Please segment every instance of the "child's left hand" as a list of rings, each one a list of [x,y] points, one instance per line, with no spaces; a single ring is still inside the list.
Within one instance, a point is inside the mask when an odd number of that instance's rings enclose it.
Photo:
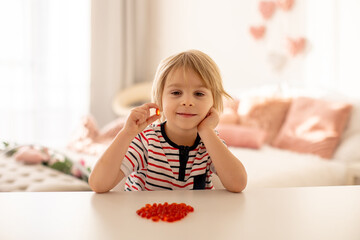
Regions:
[[[206,129],[207,128],[213,130],[218,125],[219,121],[219,114],[217,110],[213,107],[209,110],[209,111],[206,117],[199,123],[198,128],[197,126],[199,133],[202,129]]]

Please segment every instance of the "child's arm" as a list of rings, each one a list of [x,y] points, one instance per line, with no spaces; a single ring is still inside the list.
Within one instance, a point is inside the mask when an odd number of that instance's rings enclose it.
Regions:
[[[89,178],[89,184],[92,190],[98,193],[108,192],[120,182],[124,176],[124,174],[120,168],[129,146],[138,133],[142,132],[148,125],[160,118],[160,116],[156,115],[150,116],[150,108],[159,108],[155,103],[147,103],[139,107],[133,109],[127,119],[124,127],[116,136],[110,145],[97,162],[94,167]]]
[[[213,108],[209,110],[209,114],[198,126],[198,132],[215,166],[217,174],[225,188],[229,191],[234,192],[241,192],[246,187],[247,181],[247,174],[245,169],[243,165],[228,149],[222,142],[218,137],[214,131],[214,129],[217,125],[219,121],[219,116],[216,110]]]

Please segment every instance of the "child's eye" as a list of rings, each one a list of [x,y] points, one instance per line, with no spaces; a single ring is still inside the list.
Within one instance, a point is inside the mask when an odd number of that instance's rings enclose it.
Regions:
[[[171,94],[174,95],[180,95],[182,93],[179,91],[172,91]]]
[[[195,95],[199,97],[201,97],[205,95],[204,93],[200,92],[196,92]]]

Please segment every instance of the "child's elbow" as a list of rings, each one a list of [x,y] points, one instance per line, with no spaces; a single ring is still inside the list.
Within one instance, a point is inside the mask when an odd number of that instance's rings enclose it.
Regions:
[[[89,181],[89,185],[92,191],[96,192],[97,193],[105,193],[109,191],[109,189],[104,188],[104,187],[100,185],[102,184],[97,183],[93,178],[92,179],[90,174]]]
[[[242,180],[238,181],[236,181],[236,184],[234,184],[226,188],[229,191],[235,193],[239,193],[241,192],[246,188],[247,184],[247,176],[245,176]]]
[[[235,193],[240,193],[245,189],[246,185],[246,184],[244,185],[240,185],[228,188],[226,189],[229,191]]]
[[[91,190],[95,192],[96,193],[105,193],[110,191],[108,189],[104,189],[93,186],[90,186]]]

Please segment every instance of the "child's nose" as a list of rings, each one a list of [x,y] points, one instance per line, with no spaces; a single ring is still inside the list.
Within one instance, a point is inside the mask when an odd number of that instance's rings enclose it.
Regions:
[[[181,102],[182,106],[194,106],[193,99],[191,97],[185,96],[184,97],[182,100],[182,104]]]

